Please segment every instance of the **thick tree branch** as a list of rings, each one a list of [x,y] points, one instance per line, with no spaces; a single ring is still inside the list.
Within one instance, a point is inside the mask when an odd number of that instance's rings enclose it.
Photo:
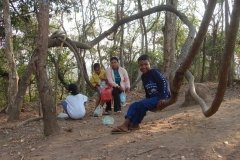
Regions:
[[[216,113],[223,99],[224,95],[227,85],[229,66],[230,68],[231,59],[233,55],[235,46],[236,39],[239,27],[240,15],[240,2],[239,0],[235,0],[234,2],[233,9],[231,16],[231,21],[229,27],[226,44],[225,45],[224,54],[222,64],[220,68],[219,75],[219,81],[216,95],[214,99],[210,109],[204,114],[207,117],[209,117],[215,113]]]
[[[171,95],[170,99],[169,99],[164,102],[164,106],[158,107],[153,111],[159,111],[172,104],[176,102],[178,97],[178,92],[182,84],[182,83],[185,73],[190,66],[193,61],[193,60],[198,52],[199,49],[204,38],[206,33],[214,11],[217,1],[218,0],[210,0],[209,2],[202,21],[198,32],[196,37],[189,51],[187,50],[186,50],[188,54],[187,55],[183,62],[177,70],[174,77],[173,82],[170,82],[171,90]],[[182,49],[181,53],[184,53]]]
[[[124,24],[151,14],[158,12],[165,11],[169,11],[174,13],[188,26],[192,26],[191,22],[188,19],[185,15],[174,8],[170,6],[166,5],[160,5],[144,11],[128,17],[122,19],[117,22],[109,29],[101,34],[93,40],[88,43],[88,44],[75,41],[72,42],[78,47],[76,48],[86,49],[90,49],[95,45],[108,36],[118,29],[120,26]],[[49,48],[53,47],[57,47],[61,45],[61,41],[60,41],[56,39],[56,35],[52,35],[54,36],[49,37],[49,41],[48,46]]]

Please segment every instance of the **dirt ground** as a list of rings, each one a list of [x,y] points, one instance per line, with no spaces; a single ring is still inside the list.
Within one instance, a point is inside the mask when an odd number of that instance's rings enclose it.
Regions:
[[[185,98],[186,86],[181,89],[179,99],[176,103],[157,113],[148,112],[141,125],[141,129],[123,134],[110,134],[111,129],[123,122],[125,114],[131,102],[136,101],[144,97],[144,93],[140,92],[128,97],[127,105],[122,108],[123,112],[121,115],[111,114],[115,121],[113,125],[107,126],[102,124],[102,117],[92,117],[92,108],[94,105],[94,97],[90,98],[87,105],[88,113],[82,120],[72,120],[58,119],[58,123],[61,128],[60,134],[47,137],[43,136],[43,124],[42,120],[32,122],[19,128],[12,128],[24,120],[37,115],[36,105],[25,104],[26,112],[21,112],[21,120],[11,123],[6,123],[7,115],[3,114],[0,115],[0,160],[65,160],[67,159],[76,160],[143,160],[147,159],[160,160],[240,160],[240,86],[231,89],[227,89],[224,99],[217,113],[211,117],[207,118],[203,115],[199,105],[193,105],[186,107],[180,107]],[[215,93],[217,84],[211,83],[207,83],[212,95]],[[62,110],[60,105],[57,112]],[[211,101],[208,105],[210,107]]]

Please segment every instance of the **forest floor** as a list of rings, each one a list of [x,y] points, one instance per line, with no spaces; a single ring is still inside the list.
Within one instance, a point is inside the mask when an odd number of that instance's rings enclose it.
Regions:
[[[104,117],[92,117],[92,108],[94,105],[94,97],[89,98],[87,105],[88,113],[82,120],[72,120],[58,119],[58,123],[61,128],[60,134],[47,137],[43,136],[43,121],[41,120],[32,122],[16,129],[15,126],[24,120],[35,116],[38,112],[34,103],[24,104],[26,111],[21,113],[20,120],[13,123],[7,123],[7,114],[0,114],[0,160],[65,160],[67,159],[76,160],[143,160],[147,159],[158,160],[240,160],[240,86],[226,90],[224,99],[217,113],[208,118],[204,116],[199,105],[193,105],[186,107],[180,107],[184,101],[187,85],[183,85],[180,91],[179,100],[174,104],[157,113],[148,112],[141,125],[141,129],[123,134],[111,134],[112,128],[120,124],[124,121],[124,116],[130,104],[144,97],[144,92],[138,92],[133,95],[128,97],[127,105],[122,108],[122,115],[111,114],[115,121],[113,125],[106,126],[101,123]],[[217,83],[206,83],[210,90],[213,98],[216,91]],[[58,107],[58,113],[62,111],[60,104]],[[210,106],[211,102],[207,104]]]

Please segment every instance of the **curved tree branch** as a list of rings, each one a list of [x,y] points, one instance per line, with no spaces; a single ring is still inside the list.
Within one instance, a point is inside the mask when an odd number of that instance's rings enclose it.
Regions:
[[[229,27],[226,44],[225,45],[224,53],[223,62],[220,68],[219,75],[219,81],[216,95],[211,106],[204,114],[207,117],[209,117],[216,113],[223,99],[225,91],[227,86],[228,74],[229,68],[231,61],[231,59],[234,53],[235,44],[238,31],[239,27],[240,15],[240,2],[239,0],[235,0],[234,2],[233,9],[231,16],[231,21]]]
[[[202,109],[203,115],[204,113],[205,115],[208,110],[209,109],[205,102],[202,98],[197,95],[194,84],[194,76],[187,70],[186,74],[185,75],[185,76],[188,80],[189,81],[189,85],[190,93],[194,100],[196,100],[198,102]]]
[[[67,37],[65,41],[62,37],[58,37],[59,40],[65,43],[74,54],[76,58],[78,69],[79,69],[83,71],[82,73],[85,73],[82,75],[84,75],[85,80],[90,87],[94,90],[94,86],[92,86],[91,82],[90,82],[88,77],[87,76],[86,72],[85,71],[85,69],[83,69],[83,65],[81,61],[81,59],[82,59],[78,53],[76,45],[68,38]]]
[[[206,117],[209,117],[216,113],[220,106],[222,102],[227,85],[228,72],[232,56],[233,56],[235,45],[238,30],[239,26],[240,14],[240,1],[236,0],[234,1],[233,10],[231,17],[231,20],[228,33],[224,51],[223,63],[221,66],[219,74],[219,81],[216,95],[214,99],[210,108],[208,108],[205,102],[196,94],[194,86],[194,79],[191,73],[187,70],[197,53],[199,49],[205,35],[207,31],[208,25],[210,22],[212,13],[213,13],[216,4],[216,0],[211,0],[209,3],[206,11],[201,25],[199,31],[191,48],[188,55],[183,63],[177,71],[174,78],[173,82],[174,90],[171,90],[173,94],[172,94],[170,99],[165,101],[163,107],[158,107],[153,111],[158,111],[163,109],[169,105],[175,102],[177,98],[178,91],[182,83],[183,75],[184,77],[185,72],[190,84],[190,91],[192,96],[200,105],[202,109],[203,113]]]
[[[175,13],[187,26],[191,26],[193,27],[192,23],[188,20],[187,16],[180,12],[174,8],[168,5],[160,5],[144,11],[128,17],[122,19],[117,22],[110,28],[101,34],[93,40],[88,43],[83,43],[75,41],[73,41],[77,47],[77,48],[86,49],[90,49],[95,45],[108,36],[118,29],[120,26],[124,24],[151,14],[158,12],[165,11],[169,11]],[[57,47],[61,45],[61,41],[59,41],[57,40],[55,35],[49,37],[49,41],[48,46],[49,48],[53,47]],[[193,35],[194,37],[195,32]],[[190,34],[191,36],[192,36],[192,34]]]
[[[189,51],[187,50],[186,52],[188,53],[186,58],[184,58],[184,60],[180,66],[177,70],[175,74],[174,78],[172,82],[170,82],[171,94],[171,98],[165,101],[163,106],[159,106],[155,109],[152,111],[159,111],[176,102],[178,97],[178,92],[180,89],[185,73],[190,66],[193,61],[193,60],[198,52],[199,49],[204,38],[206,33],[214,11],[217,1],[218,0],[212,0],[210,1],[209,2],[207,8],[204,14],[203,19],[200,26],[199,30]],[[181,52],[182,54],[184,48],[183,48]]]

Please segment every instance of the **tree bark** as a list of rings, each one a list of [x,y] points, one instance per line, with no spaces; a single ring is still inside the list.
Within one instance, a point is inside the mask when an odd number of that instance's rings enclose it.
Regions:
[[[123,58],[124,54],[123,56],[124,52],[123,53],[124,49],[123,51],[124,45],[124,25],[125,24],[121,25],[120,34],[121,32],[120,45],[119,52],[120,66],[123,67],[124,67],[124,62]],[[125,1],[123,0],[122,1],[120,5],[121,7],[120,15],[120,19],[122,19],[124,15],[124,5]]]
[[[202,70],[201,74],[200,83],[202,83],[204,79],[204,75],[205,69],[204,71],[205,66],[206,54],[206,36],[203,41],[202,54],[203,52],[202,61]]]
[[[228,87],[232,87],[233,86],[234,72],[234,56],[232,56],[230,67],[229,71],[228,80]],[[229,24],[229,13],[228,15],[229,11],[229,7],[228,0],[225,0],[225,37],[227,37]]]
[[[167,11],[165,14],[166,15],[165,18],[164,35],[164,72],[168,70],[173,64],[175,60],[176,38],[175,36],[176,34],[176,16],[174,13],[170,12]],[[168,5],[173,6],[171,7],[177,8],[177,0],[167,0],[166,3]],[[173,78],[173,74],[175,73],[171,73],[170,76],[166,77],[167,79],[171,81]]]
[[[20,81],[19,82],[18,88],[18,92],[17,92],[13,107],[13,108],[8,118],[8,122],[11,122],[15,120],[19,119],[20,111],[21,107],[22,109],[23,98],[26,92],[28,84],[30,80],[32,73],[32,61],[30,61],[25,70]]]
[[[41,102],[42,106],[43,115],[44,127],[44,134],[47,136],[58,132],[60,128],[57,122],[56,113],[56,109],[52,98],[51,87],[48,81],[48,79],[46,69],[46,63],[48,44],[48,37],[49,15],[49,1],[43,0],[39,0],[39,4],[40,8],[39,7],[38,28],[38,35],[36,49],[36,53],[33,57],[32,59],[34,67],[34,72],[36,76],[37,84]]]
[[[141,24],[139,25],[141,25],[142,37],[142,54],[144,54],[144,53],[148,55],[149,54],[148,51],[148,47],[147,43],[148,45],[147,38],[147,31],[145,23],[143,16],[140,20]],[[138,7],[140,14],[142,11],[142,7],[141,2],[142,1],[138,0]],[[144,48],[145,46],[145,50],[144,52]]]
[[[4,46],[5,54],[7,59],[8,69],[9,80],[8,91],[8,106],[6,110],[7,114],[11,112],[13,107],[16,94],[18,90],[18,79],[19,79],[16,66],[13,50],[12,41],[12,32],[10,16],[9,4],[9,0],[3,0],[4,21],[5,31],[5,42]]]

